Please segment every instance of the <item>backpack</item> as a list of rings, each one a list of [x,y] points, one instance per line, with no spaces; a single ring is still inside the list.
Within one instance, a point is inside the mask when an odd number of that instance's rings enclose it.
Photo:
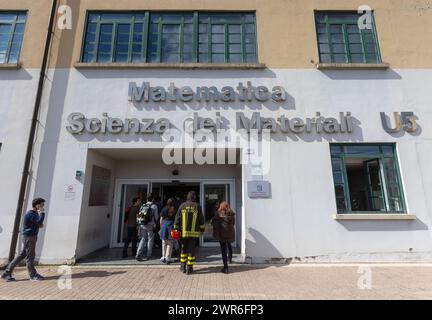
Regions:
[[[140,225],[146,225],[150,222],[153,221],[153,211],[151,207],[154,204],[150,203],[145,203],[141,208],[137,216],[137,224]]]

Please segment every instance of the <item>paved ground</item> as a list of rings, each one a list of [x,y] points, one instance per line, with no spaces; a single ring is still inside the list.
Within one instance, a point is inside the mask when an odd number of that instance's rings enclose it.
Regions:
[[[72,289],[59,290],[58,267],[40,267],[38,271],[47,278],[42,282],[28,282],[25,268],[18,268],[15,275],[18,280],[14,283],[0,282],[0,299],[432,299],[432,265],[369,265],[371,273],[364,264],[359,271],[359,265],[294,265],[257,267],[253,266],[233,266],[230,275],[221,274],[217,266],[198,266],[196,274],[189,276],[180,273],[176,266],[160,266],[98,267],[81,266],[72,268]],[[358,282],[366,289],[359,289]],[[59,281],[63,285],[68,283]],[[372,278],[367,278],[370,273]],[[371,289],[366,288],[371,284]]]
[[[129,248],[129,257],[125,259],[122,258],[122,248],[112,248],[108,249],[104,249],[97,251],[78,261],[79,265],[84,266],[120,266],[129,265],[127,266],[136,265],[160,265],[161,248],[155,248],[153,251],[153,256],[150,260],[138,262],[131,254],[131,250]],[[219,247],[213,248],[205,248],[201,247],[196,250],[197,265],[212,265],[223,264]],[[239,249],[233,247],[233,262],[236,264],[241,264],[243,260],[240,253]],[[178,253],[173,256],[173,262],[179,262],[179,255]]]

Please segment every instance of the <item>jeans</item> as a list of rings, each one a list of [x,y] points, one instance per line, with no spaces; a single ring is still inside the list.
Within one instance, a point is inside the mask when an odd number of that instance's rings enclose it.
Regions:
[[[164,258],[168,261],[171,261],[171,257],[174,244],[174,241],[172,240],[163,240],[162,243],[162,258]]]
[[[137,228],[135,227],[128,227],[128,231],[126,240],[124,245],[123,252],[125,254],[127,254],[127,250],[129,246],[129,245],[132,241],[132,255],[136,256],[137,248],[138,237],[137,234]]]
[[[224,266],[224,268],[228,268],[228,256],[229,254],[229,259],[232,260],[232,256],[233,256],[231,243],[227,242],[224,242],[220,241],[221,252]]]
[[[139,235],[141,239],[139,244],[138,249],[136,256],[136,258],[141,258],[142,255],[145,247],[147,247],[147,258],[150,258],[152,254],[153,247],[154,241],[154,224],[148,223],[150,224],[144,225],[140,225],[138,231]]]
[[[7,273],[12,274],[15,267],[24,259],[26,259],[26,263],[28,271],[30,278],[38,274],[34,266],[35,252],[36,244],[37,240],[37,236],[23,236],[23,248],[20,254],[7,266],[6,271]]]

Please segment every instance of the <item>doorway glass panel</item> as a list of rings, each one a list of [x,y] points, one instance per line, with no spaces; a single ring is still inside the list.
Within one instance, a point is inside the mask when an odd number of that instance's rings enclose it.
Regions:
[[[125,218],[125,212],[126,208],[132,204],[132,199],[136,197],[140,197],[141,199],[145,199],[148,193],[149,188],[147,184],[121,184],[121,195],[120,204],[118,207],[119,209],[117,225],[117,232],[116,243],[118,246],[122,245],[126,236],[127,232],[127,226],[124,222]]]
[[[230,192],[229,187],[230,189],[230,184],[204,184],[204,200],[203,211],[205,219],[205,231],[203,235],[203,245],[210,244],[216,244],[217,240],[213,238],[213,227],[211,221],[215,214],[218,207],[221,202],[226,201],[230,202],[229,196]]]

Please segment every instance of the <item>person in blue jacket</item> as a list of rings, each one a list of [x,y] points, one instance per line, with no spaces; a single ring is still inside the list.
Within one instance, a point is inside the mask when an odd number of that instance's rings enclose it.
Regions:
[[[44,211],[45,200],[41,198],[37,198],[32,201],[32,209],[27,212],[24,217],[23,230],[22,232],[23,248],[20,254],[9,264],[1,277],[7,281],[16,281],[12,276],[14,268],[24,259],[26,259],[26,263],[31,282],[32,281],[40,281],[44,279],[41,275],[38,274],[34,266],[35,254],[38,233],[40,228],[42,228],[45,217],[45,209]]]

